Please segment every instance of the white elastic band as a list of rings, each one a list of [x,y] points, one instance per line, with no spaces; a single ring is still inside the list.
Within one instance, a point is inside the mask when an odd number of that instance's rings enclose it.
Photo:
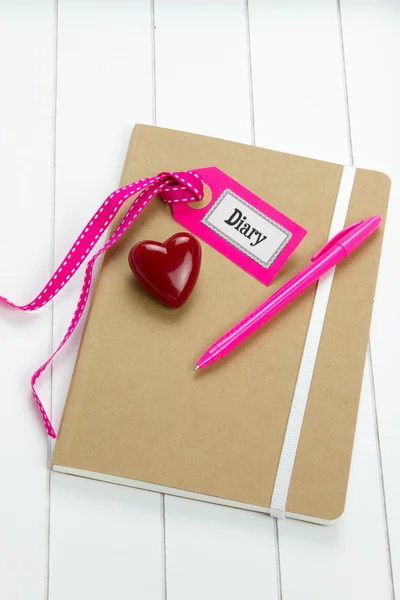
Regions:
[[[324,322],[335,270],[334,268],[321,277],[318,283],[298,376],[277,472],[273,491],[270,512],[271,516],[284,519],[288,493],[299,440],[307,403]],[[344,226],[352,191],[356,169],[350,166],[344,166],[329,234],[329,239],[338,233]]]

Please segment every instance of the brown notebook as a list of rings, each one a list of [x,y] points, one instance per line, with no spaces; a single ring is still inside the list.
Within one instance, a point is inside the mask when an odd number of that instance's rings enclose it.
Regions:
[[[127,254],[133,244],[144,239],[164,240],[182,229],[172,218],[170,207],[156,197],[117,245],[107,251],[99,278],[85,329],[54,454],[53,470],[269,513],[284,440],[316,293],[314,285],[234,352],[206,370],[196,373],[192,370],[198,358],[210,344],[310,262],[310,257],[327,242],[342,177],[343,166],[197,135],[148,126],[135,126],[122,175],[122,184],[160,173],[215,165],[308,230],[306,237],[268,288],[203,242],[203,260],[198,284],[188,302],[177,311],[156,302],[137,285],[128,267]],[[381,173],[357,168],[345,224],[380,213],[383,225],[363,246],[335,269],[285,507],[287,515],[322,523],[332,522],[343,513],[390,184],[388,177]]]

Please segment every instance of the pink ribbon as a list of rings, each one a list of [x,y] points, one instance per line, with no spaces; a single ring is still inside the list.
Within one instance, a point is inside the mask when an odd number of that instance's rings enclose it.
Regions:
[[[81,293],[73,316],[66,333],[57,348],[44,364],[34,373],[31,379],[32,392],[43,419],[48,435],[55,439],[56,434],[35,389],[35,384],[40,376],[67,341],[75,329],[81,317],[86,306],[91,285],[94,265],[97,258],[117,242],[148,204],[158,193],[167,204],[196,201],[203,198],[203,181],[198,173],[191,171],[186,172],[169,172],[161,173],[156,177],[139,180],[117,190],[110,194],[83,230],[56,271],[36,298],[28,304],[20,306],[15,304],[4,297],[0,296],[0,301],[12,307],[25,311],[34,311],[48,303],[68,282],[85,260],[103,233],[113,220],[124,203],[135,194],[140,192],[129,208],[115,231],[105,244],[94,254],[87,264]]]

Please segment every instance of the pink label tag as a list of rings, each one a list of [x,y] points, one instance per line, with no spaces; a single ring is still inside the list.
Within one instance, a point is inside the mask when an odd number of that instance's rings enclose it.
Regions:
[[[174,219],[183,226],[264,284],[269,284],[307,233],[307,231],[292,220],[220,170],[214,166],[195,170],[212,191],[211,201],[203,208],[194,208],[190,204],[178,203],[172,205]]]

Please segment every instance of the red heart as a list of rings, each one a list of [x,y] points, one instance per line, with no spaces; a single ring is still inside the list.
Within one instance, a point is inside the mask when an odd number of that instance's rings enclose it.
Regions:
[[[184,304],[190,295],[196,283],[199,273],[201,261],[201,246],[197,238],[188,233],[177,233],[163,243],[148,240],[137,243],[129,252],[129,264],[132,271],[143,287],[158,300],[171,307],[178,308]]]

